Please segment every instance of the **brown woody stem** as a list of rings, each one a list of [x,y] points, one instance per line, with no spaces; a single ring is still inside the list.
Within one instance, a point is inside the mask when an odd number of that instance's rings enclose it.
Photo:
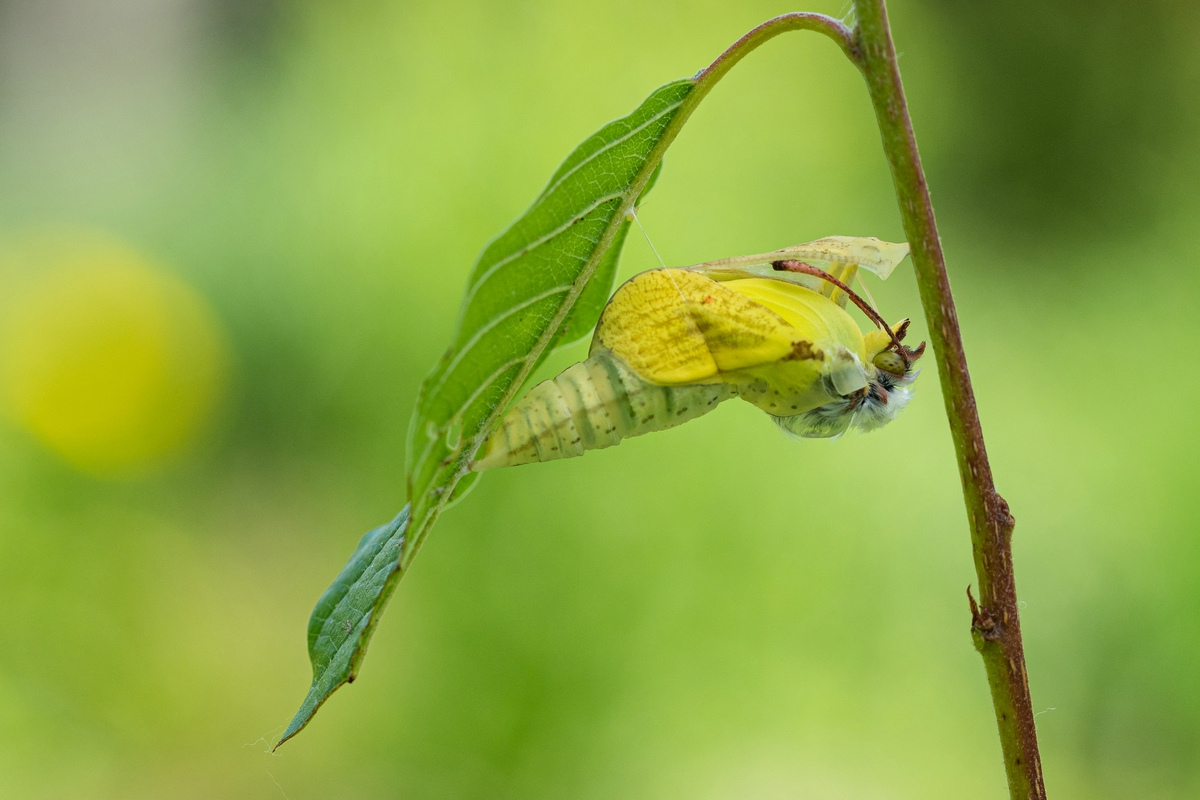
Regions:
[[[889,26],[885,0],[853,0],[858,23],[853,30],[840,21],[819,14],[793,13],[773,18],[747,33],[694,78],[696,86],[678,116],[681,120],[741,58],[775,36],[791,30],[809,30],[823,34],[835,42],[864,75],[892,174],[937,364],[962,483],[979,585],[980,602],[969,596],[974,644],[983,657],[993,700],[1012,800],[1045,800],[1045,792],[1021,637],[1011,550],[1014,521],[1004,500],[995,492],[935,218],[907,106]]]
[[[854,0],[858,22],[853,50],[856,62],[865,77],[893,177],[939,373],[965,497],[979,587],[979,603],[969,596],[974,644],[983,657],[997,720],[1012,800],[1042,800],[1046,797],[1021,637],[1011,546],[1014,520],[1006,503],[995,490],[969,374],[963,343],[929,193],[909,115],[890,30],[885,0]]]

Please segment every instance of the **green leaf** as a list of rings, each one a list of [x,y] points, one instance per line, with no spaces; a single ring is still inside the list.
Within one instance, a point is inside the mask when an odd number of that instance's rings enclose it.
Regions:
[[[390,579],[399,572],[399,558],[409,521],[409,506],[405,507],[392,521],[365,534],[345,567],[319,600],[311,615],[308,627],[308,650],[313,669],[313,683],[301,706],[283,734],[276,747],[299,732],[310,720],[322,703],[340,686],[353,681],[365,651],[366,638],[376,615],[381,611],[395,582]]]
[[[413,531],[402,558],[407,565],[454,487],[467,473],[467,464],[538,362],[558,343],[584,334],[595,325],[612,285],[621,243],[628,228],[626,217],[655,174],[663,151],[679,127],[674,120],[694,86],[693,80],[679,80],[656,89],[631,115],[607,124],[581,144],[564,161],[529,209],[485,248],[471,273],[453,344],[423,386],[409,433],[409,496],[413,512]]]
[[[631,222],[625,221],[619,229],[612,244],[604,254],[592,278],[586,285],[575,304],[571,309],[554,346],[570,344],[589,334],[595,326],[613,290],[621,253]],[[660,158],[637,200],[637,205],[652,188],[661,172],[663,162]]]
[[[309,648],[314,675],[311,689],[279,743],[299,732],[333,691],[353,679],[386,602],[441,510],[462,496],[477,477],[466,466],[531,373],[554,346],[582,337],[595,326],[613,285],[622,244],[630,226],[626,217],[657,177],[663,153],[691,110],[685,101],[695,84],[690,78],[660,86],[629,116],[610,122],[578,146],[561,165],[529,209],[486,247],[472,270],[453,343],[423,385],[408,434],[409,504],[393,522],[367,534],[338,578],[318,603],[309,624]]]

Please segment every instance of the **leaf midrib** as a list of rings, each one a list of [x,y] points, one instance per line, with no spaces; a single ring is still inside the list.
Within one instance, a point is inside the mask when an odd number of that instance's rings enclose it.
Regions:
[[[544,190],[524,213],[511,225],[499,234],[484,248],[484,252],[495,242],[503,238],[519,223],[547,201],[553,193],[571,176],[613,148],[624,143],[682,105],[686,97],[671,104],[622,136],[603,146],[566,172]],[[576,220],[608,201],[622,195],[616,193],[597,200],[586,209],[572,214],[571,219],[551,232],[511,253],[506,254],[488,268],[469,288],[463,300],[461,316],[465,315],[478,290],[502,267],[540,246],[569,227]]]
[[[603,233],[550,322],[528,353],[517,361],[522,367],[493,409],[487,414],[466,449],[467,458],[460,457],[464,450],[460,449],[458,462],[450,478],[442,483],[442,491],[437,501],[425,514],[409,543],[405,543],[401,553],[401,570],[405,569],[419,549],[431,525],[438,517],[453,494],[454,487],[469,471],[469,462],[488,435],[495,422],[506,409],[525,382],[538,358],[551,341],[595,271],[625,217],[629,212],[653,170],[643,168],[641,173],[623,194],[621,205],[606,225]],[[668,136],[670,127],[679,128],[674,118],[651,150],[645,164],[658,161],[652,158],[656,152],[660,154],[675,136]],[[687,100],[687,95],[653,118],[659,120],[664,113],[681,108]],[[424,465],[423,461],[412,466],[415,475]],[[596,152],[580,165],[591,162],[601,151]],[[429,493],[436,482],[432,482],[423,494]],[[427,457],[429,447],[422,453]]]

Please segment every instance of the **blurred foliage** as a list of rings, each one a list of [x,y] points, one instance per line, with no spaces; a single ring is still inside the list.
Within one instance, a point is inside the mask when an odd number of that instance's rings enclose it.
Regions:
[[[1200,95],[1195,91],[1200,74],[1200,5],[1180,0],[1103,0],[1085,5],[1074,0],[1023,0],[1002,4],[934,0],[929,4],[944,38],[959,104],[947,170],[977,212],[1003,228],[1003,232],[1051,238],[1064,234],[1083,235],[1117,231],[1132,236],[1178,198],[1179,189],[1194,183],[1199,165],[1194,159],[1196,130],[1200,123]]]
[[[391,518],[403,503],[403,440],[418,384],[448,343],[469,268],[482,245],[527,206],[574,143],[666,80],[692,73],[781,4],[341,3],[257,3],[44,0],[0,5],[0,251],[63,230],[101,230],[160,280],[202,300],[228,353],[228,389],[178,449],[119,479],[77,470],[6,404],[0,443],[0,795],[25,798],[394,797],[1003,798],[1003,778],[983,670],[970,644],[963,588],[973,576],[957,477],[932,371],[901,421],[872,436],[796,445],[751,409],[725,408],[688,426],[566,462],[501,470],[446,515],[396,595],[360,680],[329,703],[318,725],[274,756],[263,753],[309,681],[303,631],[310,608],[366,530]],[[998,483],[1017,515],[1016,551],[1034,696],[1050,792],[1057,798],[1188,798],[1200,793],[1200,648],[1190,628],[1200,611],[1195,383],[1185,355],[1197,329],[1195,8],[1180,2],[990,6],[929,0],[892,7],[909,96],[930,173]],[[669,264],[765,250],[831,234],[902,235],[861,79],[826,40],[794,34],[752,55],[704,103],[674,146],[640,217]],[[886,316],[918,315],[915,289],[902,270],[872,290]],[[0,304],[49,274],[50,262],[0,271]],[[634,236],[621,267],[623,276],[658,263]],[[549,360],[547,374],[580,357],[580,347]]]

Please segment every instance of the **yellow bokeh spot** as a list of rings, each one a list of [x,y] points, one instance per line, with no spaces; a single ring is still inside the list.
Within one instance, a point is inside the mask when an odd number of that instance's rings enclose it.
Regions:
[[[0,268],[11,290],[0,308],[0,386],[8,415],[78,469],[107,476],[142,471],[181,453],[209,419],[225,387],[228,360],[225,339],[215,315],[196,290],[123,245],[93,240],[65,243],[60,240],[15,248],[0,258]]]

